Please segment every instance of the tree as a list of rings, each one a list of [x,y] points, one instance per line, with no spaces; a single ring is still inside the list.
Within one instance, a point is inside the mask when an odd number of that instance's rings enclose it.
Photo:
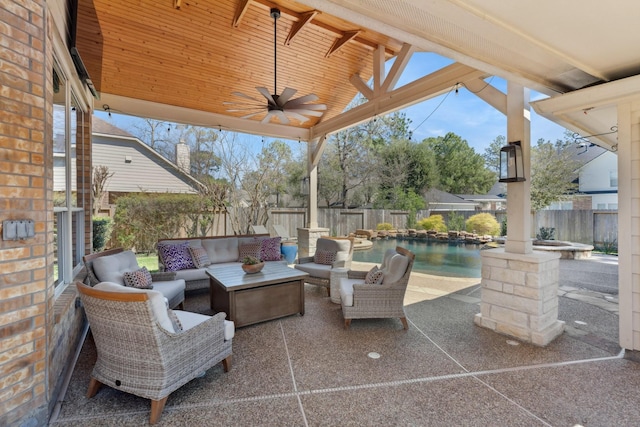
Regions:
[[[566,140],[557,140],[555,144],[540,139],[531,150],[531,201],[532,209],[537,210],[544,208],[554,202],[561,200],[574,191],[577,186],[574,182],[578,165],[572,154],[572,141]]]
[[[145,118],[133,126],[134,130],[131,132],[138,138],[164,157],[169,160],[174,160],[174,152],[173,148],[179,140],[180,135],[176,132],[171,136],[170,130],[173,125],[168,122]]]
[[[220,169],[220,158],[214,153],[215,145],[218,140],[220,131],[208,128],[193,126],[187,126],[183,136],[184,141],[190,146],[190,173],[197,179],[202,179],[206,176],[213,176]]]
[[[114,175],[114,172],[110,172],[107,166],[103,165],[99,165],[94,167],[93,168],[93,174],[91,190],[91,198],[92,196],[91,205],[93,208],[93,216],[98,214],[108,179]]]
[[[496,173],[496,175],[499,174],[500,164],[500,151],[502,147],[506,145],[506,136],[500,135],[493,140],[489,146],[485,148],[485,152],[483,155],[485,162],[486,167]]]
[[[495,174],[486,167],[483,157],[475,152],[462,137],[450,132],[443,137],[434,137],[428,138],[423,141],[433,152],[440,177],[439,189],[454,194],[485,194],[495,182]]]
[[[381,117],[375,118],[331,135],[327,141],[327,146],[318,173],[324,173],[324,177],[319,180],[319,193],[330,205],[336,203],[345,207],[349,206],[354,192],[360,193],[356,196],[363,201],[371,201],[374,193],[372,183],[378,178],[377,165],[379,151],[392,141],[398,139],[408,139],[410,121],[404,113],[397,112]],[[348,108],[356,108],[366,101],[362,98],[358,98]]]

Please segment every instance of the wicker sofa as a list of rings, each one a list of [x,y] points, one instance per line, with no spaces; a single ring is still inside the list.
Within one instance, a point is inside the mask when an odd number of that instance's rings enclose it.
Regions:
[[[268,239],[279,248],[280,244],[280,237],[271,238],[268,234],[252,234],[254,235],[222,236],[189,238],[173,239],[165,239],[158,241],[159,271],[165,271],[170,270],[162,256],[161,246],[165,245],[186,245],[192,248],[202,248],[206,251],[207,257],[211,264],[203,267],[195,267],[180,269],[171,269],[176,275],[176,279],[184,279],[186,286],[186,291],[207,288],[209,287],[209,277],[206,273],[206,269],[213,266],[220,266],[232,264],[239,264],[242,246],[257,241],[262,241]],[[267,262],[285,262],[281,256],[276,260],[267,260]]]

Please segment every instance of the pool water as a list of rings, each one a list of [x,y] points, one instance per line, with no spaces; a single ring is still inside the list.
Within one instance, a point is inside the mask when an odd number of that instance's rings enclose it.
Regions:
[[[412,271],[434,275],[460,277],[481,278],[481,261],[479,245],[455,244],[439,242],[388,239],[390,240],[374,240],[372,249],[355,251],[353,255],[353,261],[370,262],[380,264],[386,250],[398,246],[404,247],[416,255]]]

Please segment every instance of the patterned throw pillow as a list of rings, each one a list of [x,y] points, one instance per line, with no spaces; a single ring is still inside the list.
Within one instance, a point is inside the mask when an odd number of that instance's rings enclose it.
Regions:
[[[275,237],[273,238],[267,238],[261,240],[261,244],[260,259],[263,261],[276,261],[281,260],[281,256],[280,243],[281,237]]]
[[[261,247],[262,245],[260,240],[253,240],[255,241],[242,243],[239,246],[239,254],[238,261],[242,262],[245,257],[250,256],[255,258],[260,259],[261,251]]]
[[[189,251],[194,264],[196,268],[203,268],[209,266],[211,263],[207,252],[204,248],[200,247],[200,248],[189,247]]]
[[[384,276],[384,271],[380,269],[376,266],[374,266],[367,274],[365,278],[365,284],[381,284],[383,280]]]
[[[196,268],[191,256],[188,243],[173,244],[163,243],[158,243],[158,251],[161,261],[164,266],[166,271],[175,271],[192,268]]]
[[[331,265],[336,261],[337,253],[338,252],[327,250],[318,249],[320,250],[316,250],[314,257],[314,261],[316,264]]]
[[[130,272],[124,272],[123,277],[125,286],[141,289],[152,289],[152,278],[149,272],[146,267],[143,267],[138,270]]]

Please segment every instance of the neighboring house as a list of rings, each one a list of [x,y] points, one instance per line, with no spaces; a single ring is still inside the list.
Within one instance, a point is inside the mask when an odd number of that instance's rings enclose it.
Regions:
[[[490,194],[484,195],[456,195],[435,189],[431,189],[425,193],[424,197],[427,204],[427,209],[432,212],[443,211],[464,211],[487,210],[504,210],[506,207],[506,199],[501,195]]]
[[[499,195],[489,194],[484,195],[458,195],[456,196],[466,201],[475,203],[477,207],[477,210],[489,210],[493,211],[506,209],[506,199]]]
[[[148,193],[178,193],[197,194],[201,183],[189,175],[189,165],[188,146],[180,144],[175,148],[179,154],[179,166],[165,158],[146,144],[127,132],[93,116],[92,121],[93,130],[92,135],[92,163],[94,167],[106,166],[113,175],[107,180],[104,193],[100,204],[102,213],[111,214],[117,198],[122,195],[141,192]],[[64,187],[64,153],[59,157],[54,157],[54,191],[62,191]],[[71,169],[74,173],[76,169],[77,154],[73,145],[72,147]],[[76,180],[73,176],[73,191],[75,191]]]
[[[466,200],[458,196],[436,189],[431,189],[423,195],[427,204],[426,208],[431,212],[446,211],[473,211],[478,209],[478,204],[474,202]]]
[[[587,143],[579,145],[573,158],[579,162],[576,182],[578,186],[577,192],[567,199],[559,202],[552,203],[547,209],[566,210],[618,210],[618,164],[617,153]]]

